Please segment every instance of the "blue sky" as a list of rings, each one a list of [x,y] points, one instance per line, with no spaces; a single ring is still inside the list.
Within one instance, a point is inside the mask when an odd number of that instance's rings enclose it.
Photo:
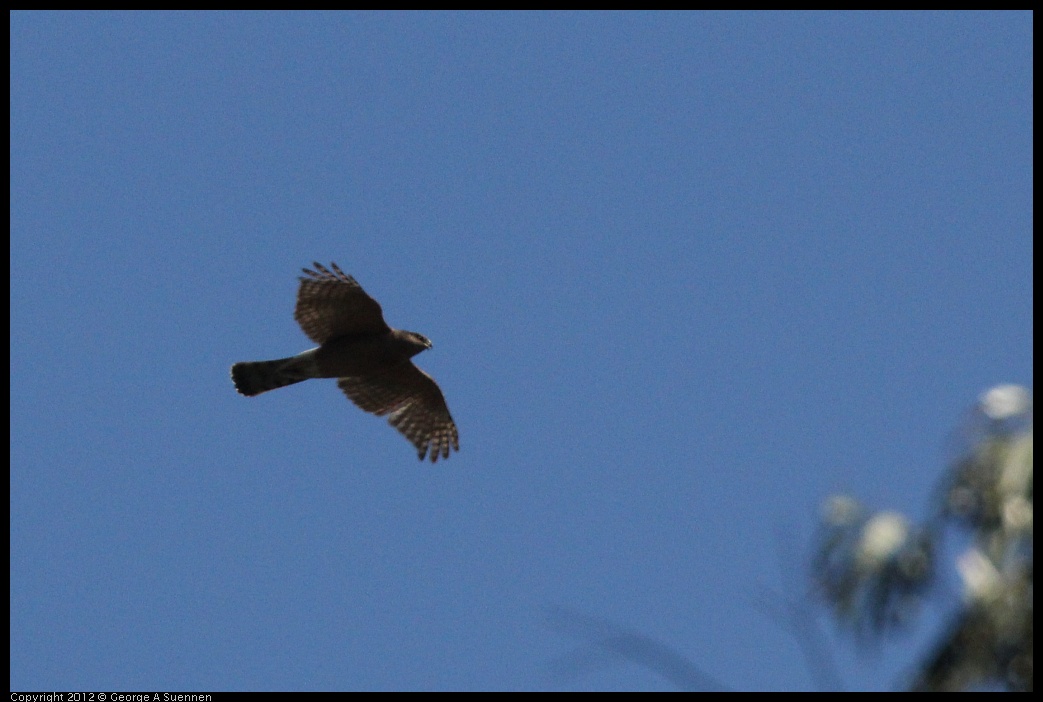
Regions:
[[[770,612],[771,592],[803,593],[804,558],[822,499],[837,491],[920,518],[948,457],[948,439],[980,392],[1002,381],[1032,385],[1032,34],[1030,13],[357,14],[349,13],[15,13],[11,26],[11,687],[18,690],[673,689],[648,668],[618,660],[562,672],[562,663],[591,650],[582,617],[603,620],[662,642],[731,688],[800,690],[817,686],[792,637]],[[300,267],[335,260],[382,303],[388,323],[430,336],[435,347],[415,360],[440,383],[460,430],[461,452],[432,467],[383,421],[353,408],[331,381],[313,381],[251,399],[237,396],[227,374],[232,362],[282,357],[310,347],[291,316]],[[826,629],[839,675],[851,689],[890,689],[923,647],[917,635],[868,655]],[[556,607],[572,613],[574,632],[547,618]]]

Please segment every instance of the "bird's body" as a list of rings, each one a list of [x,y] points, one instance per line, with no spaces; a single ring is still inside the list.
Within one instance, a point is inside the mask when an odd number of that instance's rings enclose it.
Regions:
[[[368,412],[389,416],[389,422],[417,447],[421,461],[429,452],[432,462],[449,456],[450,447],[458,451],[458,433],[439,388],[431,378],[412,363],[411,358],[432,346],[427,338],[417,333],[390,328],[384,321],[379,304],[365,293],[356,281],[331,263],[332,271],[316,263],[317,272],[304,269],[308,277],[301,278],[295,317],[307,335],[321,345],[292,357],[267,361],[235,363],[230,374],[239,393],[251,396],[313,378],[337,378],[339,386],[356,405]]]
[[[396,364],[405,362],[428,347],[410,337],[414,333],[391,330],[387,335],[368,335],[337,337],[323,345],[290,357],[268,361],[236,363],[232,368],[233,381],[241,394],[250,396],[312,378],[336,378],[380,374]]]

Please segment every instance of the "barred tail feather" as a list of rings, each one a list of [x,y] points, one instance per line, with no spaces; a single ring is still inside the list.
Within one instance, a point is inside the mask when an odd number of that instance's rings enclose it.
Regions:
[[[300,363],[296,363],[298,357],[291,357],[277,360],[253,362],[242,362],[234,364],[231,368],[231,376],[237,391],[244,396],[254,396],[275,389],[297,383],[312,377],[301,372]]]

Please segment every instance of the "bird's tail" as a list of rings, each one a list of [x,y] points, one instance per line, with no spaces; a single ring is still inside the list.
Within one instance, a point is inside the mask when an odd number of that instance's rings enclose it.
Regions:
[[[298,356],[281,359],[255,362],[242,362],[234,364],[231,368],[231,376],[237,390],[241,394],[245,396],[254,396],[268,391],[300,382],[314,376],[304,372]]]

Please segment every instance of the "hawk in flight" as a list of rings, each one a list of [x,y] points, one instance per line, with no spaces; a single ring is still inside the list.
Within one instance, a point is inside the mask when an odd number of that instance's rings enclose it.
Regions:
[[[381,416],[388,415],[390,424],[405,436],[416,448],[421,461],[429,455],[432,462],[449,457],[450,449],[459,450],[458,432],[441,391],[433,379],[414,365],[410,358],[433,346],[422,334],[390,328],[384,320],[380,305],[362,289],[358,282],[332,263],[330,269],[314,262],[315,270],[303,269],[294,316],[304,332],[318,347],[288,358],[267,361],[235,363],[231,368],[231,376],[237,390],[242,395],[251,396],[313,378],[336,378],[339,388],[362,410]]]

